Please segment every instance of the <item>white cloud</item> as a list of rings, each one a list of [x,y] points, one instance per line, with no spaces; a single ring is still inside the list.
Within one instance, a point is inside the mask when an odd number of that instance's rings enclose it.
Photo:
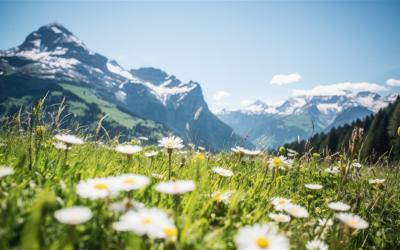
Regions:
[[[241,106],[244,107],[245,107],[251,104],[252,103],[254,102],[246,99],[244,101],[243,99],[240,103]]]
[[[278,74],[273,76],[270,82],[270,84],[277,85],[282,86],[280,85],[285,85],[297,82],[298,81],[302,78],[301,77],[300,75],[296,73],[291,73],[293,74]]]
[[[400,80],[398,79],[390,78],[392,79],[388,79],[386,82],[387,85],[395,87],[393,86],[400,86]]]
[[[383,86],[378,84],[365,82],[356,83],[350,82],[344,82],[342,83],[333,84],[327,85],[320,85],[316,86],[310,90],[298,89],[293,90],[293,95],[298,96],[328,96],[337,95],[356,94],[360,92],[366,91],[373,92],[379,92],[387,89]]]
[[[226,91],[222,90],[218,91],[215,95],[214,93],[213,99],[216,101],[219,101],[225,98],[230,96],[230,93]]]

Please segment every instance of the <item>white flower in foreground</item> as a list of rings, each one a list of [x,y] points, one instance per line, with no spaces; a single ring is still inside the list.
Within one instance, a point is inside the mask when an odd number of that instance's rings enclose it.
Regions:
[[[148,151],[150,152],[146,152],[144,155],[145,157],[152,158],[158,155],[160,153],[156,151]]]
[[[68,150],[71,148],[67,146],[68,145],[62,142],[58,142],[53,144],[56,149],[64,150]]]
[[[305,184],[304,186],[309,189],[314,190],[319,190],[323,188],[323,186],[319,184]]]
[[[291,203],[290,199],[283,198],[279,197],[274,197],[276,198],[272,198],[272,203],[274,206],[275,210],[283,210],[286,205]]]
[[[233,172],[231,170],[220,167],[213,167],[212,170],[213,172],[218,174],[219,175],[224,177],[228,177],[233,176]]]
[[[285,236],[278,233],[276,225],[270,223],[268,224],[256,224],[252,226],[245,226],[239,230],[235,238],[235,244],[239,250],[250,250],[248,249],[257,250],[273,249],[276,250],[284,250],[289,249],[289,240]]]
[[[337,215],[336,213],[336,218],[340,220],[343,223],[352,228],[357,229],[364,229],[368,228],[369,224],[363,219],[360,216],[351,214],[352,213],[338,213]]]
[[[62,134],[57,134],[56,136],[55,134],[55,139],[64,143],[68,145],[81,144],[85,143],[84,142],[84,140],[80,138],[75,136],[76,135]]]
[[[291,220],[290,216],[287,216],[289,215],[278,213],[280,214],[270,213],[269,216],[271,219],[278,223],[286,223],[290,221]]]
[[[383,184],[385,181],[385,179],[371,179],[367,182],[369,182],[369,184]]]
[[[88,221],[92,218],[92,213],[90,209],[86,207],[80,206],[72,206],[74,207],[64,208],[56,211],[54,215],[57,220],[61,223],[71,225],[76,225],[84,223]]]
[[[129,211],[125,214],[121,216],[120,220],[114,224],[114,228],[118,231],[131,231],[141,236],[146,235],[152,239],[159,238],[167,238],[175,241],[177,234],[177,230],[173,222],[167,215],[164,211],[156,208],[152,208],[148,209],[145,208],[138,211]]]
[[[125,174],[120,176],[114,177],[115,179],[115,186],[116,184],[118,190],[125,191],[129,191],[138,189],[142,188],[146,186],[150,183],[150,181],[148,177],[142,175],[130,174]]]
[[[193,181],[189,180],[176,180],[178,181],[174,181],[162,182],[156,185],[155,188],[158,192],[169,194],[175,194],[173,195],[181,194],[192,191],[195,189],[195,184]]]
[[[334,175],[339,173],[340,171],[338,167],[336,166],[331,166],[327,168],[326,167],[325,172],[326,172],[330,174],[333,174]]]
[[[272,157],[269,161],[269,166],[270,170],[274,169],[274,168],[278,169],[280,168],[291,167],[289,166],[293,165],[293,160],[287,158],[283,156],[278,156],[280,157]]]
[[[76,190],[79,196],[83,198],[88,198],[93,200],[103,198],[110,196],[114,196],[117,194],[116,183],[113,178],[107,177],[109,178],[102,178],[90,179],[83,181],[80,182],[77,186]]]
[[[340,211],[348,211],[350,209],[350,205],[344,203],[339,201],[340,202],[330,202],[328,205],[329,208],[333,210]]]
[[[328,250],[328,247],[323,241],[315,239],[314,240],[307,242],[306,247],[309,250]]]
[[[142,149],[142,147],[137,145],[123,145],[119,144],[121,145],[117,145],[115,149],[117,152],[125,154],[130,155],[140,152]]]
[[[1,167],[0,168],[0,178],[13,174],[14,172],[13,168],[7,166],[3,166]]]
[[[136,200],[130,200],[126,198],[125,199],[119,202],[114,202],[110,204],[109,208],[111,211],[120,212],[125,212],[130,210],[134,210],[137,211],[141,209],[145,208],[145,206],[143,203],[135,201]]]
[[[285,211],[291,215],[291,216],[299,218],[305,218],[309,216],[308,211],[303,207],[298,205],[292,204],[291,203],[284,206],[284,211]]]
[[[224,191],[226,192],[218,191],[217,191],[212,194],[212,198],[218,203],[225,203],[223,204],[228,205],[230,201],[231,196],[234,194],[234,191],[230,190],[231,191]]]
[[[183,141],[181,138],[173,136],[169,136],[171,137],[165,137],[159,140],[159,146],[168,149],[180,149],[184,147],[183,142]]]
[[[287,151],[289,152],[286,154],[290,157],[295,157],[297,154],[298,156],[298,152],[294,150],[288,148]]]
[[[261,153],[261,151],[259,150],[252,150],[246,149],[242,147],[238,146],[234,147],[236,148],[232,148],[232,151],[236,153],[239,153],[250,156],[255,156]]]

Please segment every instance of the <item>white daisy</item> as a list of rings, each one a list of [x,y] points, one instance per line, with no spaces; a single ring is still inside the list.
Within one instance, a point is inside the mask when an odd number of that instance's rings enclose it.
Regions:
[[[173,136],[169,136],[171,137],[165,137],[160,140],[159,141],[159,146],[168,149],[180,149],[184,147],[183,142],[183,141],[181,138]]]
[[[305,184],[304,186],[309,189],[314,190],[319,190],[323,188],[323,186],[319,184]]]
[[[80,138],[75,136],[76,135],[62,134],[57,134],[56,136],[55,134],[55,139],[64,143],[68,145],[68,146],[76,144],[83,144],[84,142],[84,140]]]
[[[111,211],[120,212],[125,212],[130,210],[134,210],[137,211],[141,209],[145,208],[145,206],[143,203],[135,201],[136,200],[130,200],[126,198],[123,200],[118,202],[114,202],[110,204],[109,208]]]
[[[140,152],[142,149],[142,147],[137,145],[123,145],[119,144],[121,145],[117,145],[115,149],[117,152],[125,154],[130,155]]]
[[[148,151],[150,152],[146,152],[144,155],[145,157],[152,158],[158,155],[160,153],[156,151]]]
[[[235,238],[235,244],[239,250],[247,250],[251,249],[254,250],[258,250],[275,249],[284,250],[289,249],[289,240],[285,236],[278,233],[277,230],[276,225],[270,223],[268,224],[256,224],[252,226],[245,226],[240,229],[237,234]]]
[[[172,220],[169,218],[165,212],[159,209],[155,208],[145,208],[138,211],[129,211],[125,214],[121,216],[120,220],[114,224],[114,228],[118,231],[131,231],[141,236],[146,235],[152,239],[157,238],[176,238],[177,234],[177,231]]]
[[[371,179],[367,182],[369,182],[369,184],[383,184],[385,181],[385,179]]]
[[[259,150],[251,150],[243,148],[243,147],[238,146],[233,149],[232,150],[232,151],[246,155],[251,156],[255,156],[261,153],[261,151]]]
[[[212,194],[212,198],[218,203],[225,203],[223,204],[228,205],[230,201],[231,196],[234,194],[234,191],[230,190],[228,191],[224,191],[226,192],[221,191],[217,191]]]
[[[339,202],[330,202],[328,205],[329,208],[333,210],[340,211],[346,211],[350,209],[350,205],[346,204],[342,202],[338,201]]]
[[[7,166],[3,166],[1,167],[0,168],[0,178],[13,174],[14,172],[13,168]]]
[[[363,219],[360,216],[351,214],[352,213],[338,213],[337,215],[336,213],[336,218],[340,220],[343,223],[352,228],[357,229],[364,229],[368,228],[369,224]]]
[[[279,197],[274,197],[276,198],[272,198],[272,203],[274,206],[275,210],[283,210],[286,205],[291,203],[290,199],[283,198]]]
[[[218,174],[219,175],[224,177],[228,177],[233,176],[233,172],[231,170],[220,167],[213,167],[212,170],[213,172]]]
[[[129,191],[138,189],[142,188],[146,186],[150,183],[150,181],[148,177],[142,175],[130,174],[125,174],[120,176],[114,177],[115,179],[115,184],[117,185],[117,189],[123,191]]]
[[[290,221],[291,220],[290,216],[287,216],[289,215],[278,213],[280,214],[270,213],[269,216],[271,219],[278,223],[286,223]]]
[[[107,177],[109,178],[102,178],[90,179],[83,181],[80,182],[77,186],[76,190],[79,196],[83,198],[88,198],[93,200],[107,197],[111,196],[115,196],[117,194],[116,183],[113,178]]]
[[[323,241],[315,239],[311,241],[309,241],[307,242],[306,247],[309,250],[328,250],[328,247]]]
[[[294,150],[288,148],[287,151],[288,151],[287,155],[290,157],[296,157],[294,156],[299,155],[297,154],[299,153]]]
[[[287,158],[283,156],[278,156],[280,157],[274,157],[270,158],[269,163],[269,169],[271,170],[275,168],[277,169],[281,168],[290,167],[292,164],[293,166],[293,160]]]
[[[76,225],[84,223],[88,221],[92,218],[92,213],[90,209],[86,207],[80,206],[72,206],[74,207],[64,208],[56,211],[54,215],[57,220],[61,223],[71,225]]]
[[[58,142],[53,144],[56,149],[64,150],[68,150],[71,148],[67,146],[68,145],[62,142]]]
[[[362,163],[361,165],[359,162],[355,162],[351,164],[351,167],[360,168],[362,167]]]
[[[330,174],[333,174],[334,175],[339,173],[340,171],[338,167],[336,166],[331,166],[327,168],[326,167],[325,172],[326,172]]]
[[[288,204],[284,206],[284,210],[292,216],[294,217],[301,218],[305,218],[309,216],[308,212],[304,207],[297,205],[289,203],[290,204]]]
[[[155,188],[158,192],[175,195],[184,193],[189,192],[195,189],[195,184],[193,181],[189,180],[176,180],[178,181],[174,181],[162,182],[156,185]]]

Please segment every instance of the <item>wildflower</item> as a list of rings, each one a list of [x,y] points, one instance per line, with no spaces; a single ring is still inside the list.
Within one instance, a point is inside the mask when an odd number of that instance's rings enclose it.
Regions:
[[[72,206],[74,207],[64,208],[56,211],[54,215],[57,220],[61,223],[71,225],[76,225],[84,223],[88,221],[92,218],[92,213],[90,209],[86,207],[82,206]]]
[[[298,156],[298,152],[297,152],[294,150],[288,148],[287,151],[288,151],[287,156],[292,157],[292,158],[296,156],[297,154]]]
[[[142,149],[142,147],[137,145],[117,145],[115,149],[117,152],[122,153],[128,155],[132,155],[141,151]]]
[[[79,196],[83,198],[88,198],[93,200],[103,198],[110,196],[113,196],[117,194],[116,183],[113,178],[108,177],[110,178],[99,178],[82,181],[78,184],[76,189]]]
[[[232,150],[232,151],[242,154],[250,156],[255,156],[261,153],[261,151],[259,150],[251,150],[243,148],[243,147],[238,146],[233,149]]]
[[[363,166],[359,163],[357,162],[355,162],[351,164],[351,167],[358,168],[359,169]]]
[[[278,213],[280,214],[270,213],[269,216],[271,219],[278,223],[286,223],[290,221],[291,220],[290,216],[287,216],[289,215]]]
[[[144,208],[145,207],[143,203],[132,200],[125,198],[124,200],[117,202],[111,203],[109,207],[109,208],[111,211],[120,212],[125,212],[130,210],[134,210],[137,211]]]
[[[274,197],[276,198],[272,198],[272,203],[274,206],[275,210],[283,210],[285,205],[289,204],[291,203],[290,199],[283,198],[279,197]]]
[[[220,167],[214,167],[212,170],[213,172],[218,174],[219,175],[224,177],[228,177],[233,176],[233,172],[231,170]]]
[[[180,149],[184,147],[182,143],[183,143],[182,139],[178,137],[172,136],[170,137],[165,137],[160,140],[159,141],[159,146],[168,149]]]
[[[289,249],[289,241],[286,236],[279,234],[275,224],[268,223],[270,224],[256,224],[252,226],[245,226],[240,229],[235,238],[235,244],[239,250],[247,249],[258,250],[273,249],[277,249],[282,250]]]
[[[13,174],[14,172],[13,168],[7,166],[3,166],[1,167],[0,168],[0,178]]]
[[[340,220],[343,223],[352,228],[357,229],[364,229],[368,228],[369,224],[359,216],[358,215],[354,215],[350,213],[338,213],[337,215],[336,213],[336,218]]]
[[[333,210],[340,211],[346,211],[350,209],[350,206],[349,205],[339,201],[340,202],[332,202],[328,204],[328,207]]]
[[[159,152],[155,151],[148,151],[150,152],[146,152],[144,155],[144,156],[149,158],[153,158],[159,154]]]
[[[334,175],[340,172],[339,168],[336,166],[331,166],[327,168],[326,167],[325,172],[326,172],[330,174],[334,174]]]
[[[125,191],[129,191],[138,189],[142,188],[146,186],[150,183],[149,179],[146,176],[133,174],[125,174],[120,176],[114,177],[115,179],[115,184],[119,190]]]
[[[323,186],[319,184],[305,184],[304,186],[309,189],[314,190],[319,190],[323,188]]]
[[[53,144],[56,149],[64,150],[68,150],[71,148],[67,146],[68,145],[62,142],[58,142]]]
[[[289,167],[293,164],[293,160],[287,159],[287,158],[283,156],[278,156],[280,157],[272,157],[269,161],[270,170],[271,169],[275,168],[277,169],[287,167],[285,166]]]
[[[189,180],[176,180],[178,181],[174,181],[162,182],[156,185],[156,187],[155,187],[157,191],[163,193],[176,195],[181,194],[192,191],[195,189],[195,184],[193,181]]]
[[[385,181],[385,179],[371,179],[367,182],[369,182],[369,184],[383,184]]]
[[[328,250],[328,247],[323,241],[315,239],[311,241],[308,241],[306,245],[306,249],[311,250]]]
[[[228,191],[224,191],[226,192],[218,191],[217,191],[212,194],[212,198],[218,203],[222,203],[226,205],[228,205],[230,201],[231,196],[234,194],[234,191],[230,191],[232,190]]]
[[[287,152],[286,151],[285,147],[281,146],[279,149],[279,153],[282,155],[283,155]]]
[[[55,139],[64,143],[68,145],[66,146],[70,146],[76,144],[83,144],[84,142],[84,140],[80,138],[75,136],[76,135],[62,134],[57,134],[56,136],[55,134]]]
[[[176,239],[177,234],[177,230],[173,222],[167,215],[164,211],[156,208],[145,208],[138,211],[129,211],[125,214],[121,216],[120,220],[114,224],[114,228],[118,231],[131,231],[141,236],[146,235],[150,238],[154,239],[159,238],[165,238]]]
[[[309,216],[308,212],[304,207],[297,205],[289,203],[290,204],[286,204],[283,209],[284,210],[292,216],[294,217],[301,218],[305,218]]]

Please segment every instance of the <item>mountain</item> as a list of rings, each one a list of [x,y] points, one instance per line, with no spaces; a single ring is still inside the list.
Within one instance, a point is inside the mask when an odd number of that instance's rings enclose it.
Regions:
[[[259,100],[250,104],[242,109],[234,110],[222,110],[216,113],[219,118],[233,128],[238,134],[249,138],[249,140],[259,147],[274,148],[283,144],[294,140],[307,138],[318,132],[327,131],[332,128],[351,122],[355,120],[377,112],[382,108],[386,107],[397,95],[383,97],[376,93],[364,91],[355,93],[353,92],[347,92],[342,95],[310,96],[298,96],[290,98],[279,105],[270,105]]]
[[[399,131],[400,127],[400,98],[397,98],[393,103],[373,114],[369,115],[363,119],[358,119],[352,123],[333,128],[327,132],[318,133],[307,140],[297,141],[284,145],[285,147],[293,149],[299,152],[304,152],[308,140],[309,145],[307,147],[319,152],[324,153],[346,152],[349,157],[353,155],[349,147],[354,128],[361,128],[363,131],[362,140],[354,144],[358,147],[352,147],[358,149],[352,157],[358,157],[359,153],[362,159],[367,159],[373,162],[383,157],[396,161],[400,160],[400,136]]]
[[[231,147],[242,142],[242,138],[235,134],[231,128],[210,112],[203,96],[200,84],[196,82],[183,82],[159,69],[151,68],[145,68],[126,70],[115,61],[108,58],[91,50],[71,32],[59,23],[51,23],[31,33],[20,46],[0,52],[0,111],[10,114],[22,105],[26,105],[50,91],[49,100],[60,101],[60,96],[67,96],[68,111],[74,114],[80,122],[91,124],[105,114],[109,115],[106,121],[114,123],[114,127],[123,127],[125,132],[137,134],[138,127],[142,135],[151,137],[153,131],[160,135],[172,132],[193,143],[217,150]],[[248,142],[245,146],[252,146]]]

